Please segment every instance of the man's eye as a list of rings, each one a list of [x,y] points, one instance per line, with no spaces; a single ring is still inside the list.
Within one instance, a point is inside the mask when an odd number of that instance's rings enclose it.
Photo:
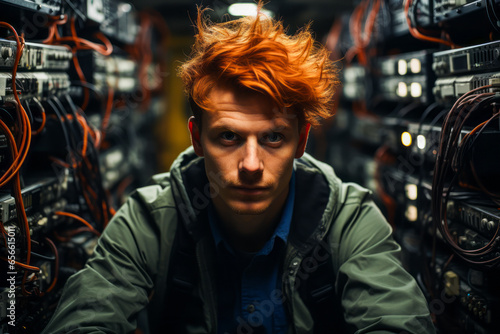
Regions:
[[[279,133],[271,133],[264,136],[264,141],[268,142],[269,143],[278,143],[283,140],[283,135]]]
[[[237,139],[236,135],[232,132],[227,131],[220,134],[220,138],[226,141],[233,141]]]

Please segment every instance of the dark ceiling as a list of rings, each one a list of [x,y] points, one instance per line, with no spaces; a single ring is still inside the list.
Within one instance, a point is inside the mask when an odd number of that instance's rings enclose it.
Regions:
[[[312,21],[312,28],[316,35],[316,39],[321,39],[329,30],[335,17],[345,11],[352,10],[354,0],[270,0],[264,7],[277,13],[275,18],[281,18],[288,27],[291,32],[301,27],[308,22]],[[194,35],[194,30],[191,22],[196,16],[196,5],[202,5],[213,9],[211,16],[214,21],[220,21],[222,17],[227,11],[228,5],[237,2],[253,2],[250,0],[239,1],[233,0],[131,0],[132,4],[138,9],[152,8],[158,11],[164,16],[173,35]]]

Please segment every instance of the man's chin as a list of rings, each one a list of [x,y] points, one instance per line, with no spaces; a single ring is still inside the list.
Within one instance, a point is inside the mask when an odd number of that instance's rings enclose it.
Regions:
[[[234,214],[241,215],[259,215],[263,214],[266,210],[268,206],[260,205],[231,205],[230,207]]]
[[[264,210],[242,210],[237,209],[233,210],[233,212],[238,215],[244,216],[248,216],[255,215],[255,216],[263,214],[266,211]]]

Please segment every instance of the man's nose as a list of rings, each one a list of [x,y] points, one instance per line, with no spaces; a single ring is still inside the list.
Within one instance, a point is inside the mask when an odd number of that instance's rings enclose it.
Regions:
[[[263,171],[263,162],[261,158],[261,149],[256,139],[248,139],[244,146],[244,150],[243,154],[244,154],[239,164],[239,172],[245,172],[251,174]]]

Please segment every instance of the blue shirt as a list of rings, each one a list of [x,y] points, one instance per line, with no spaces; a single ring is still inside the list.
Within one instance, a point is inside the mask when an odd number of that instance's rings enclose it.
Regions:
[[[285,251],[293,210],[295,194],[295,171],[293,171],[289,186],[289,192],[280,221],[273,234],[260,251],[253,253],[246,253],[233,249],[221,234],[214,209],[209,206],[209,222],[217,250],[217,263],[218,315],[218,333],[222,334],[235,333],[252,333],[256,334],[265,333],[287,333],[288,325],[284,308],[284,300],[281,283],[281,256]]]

